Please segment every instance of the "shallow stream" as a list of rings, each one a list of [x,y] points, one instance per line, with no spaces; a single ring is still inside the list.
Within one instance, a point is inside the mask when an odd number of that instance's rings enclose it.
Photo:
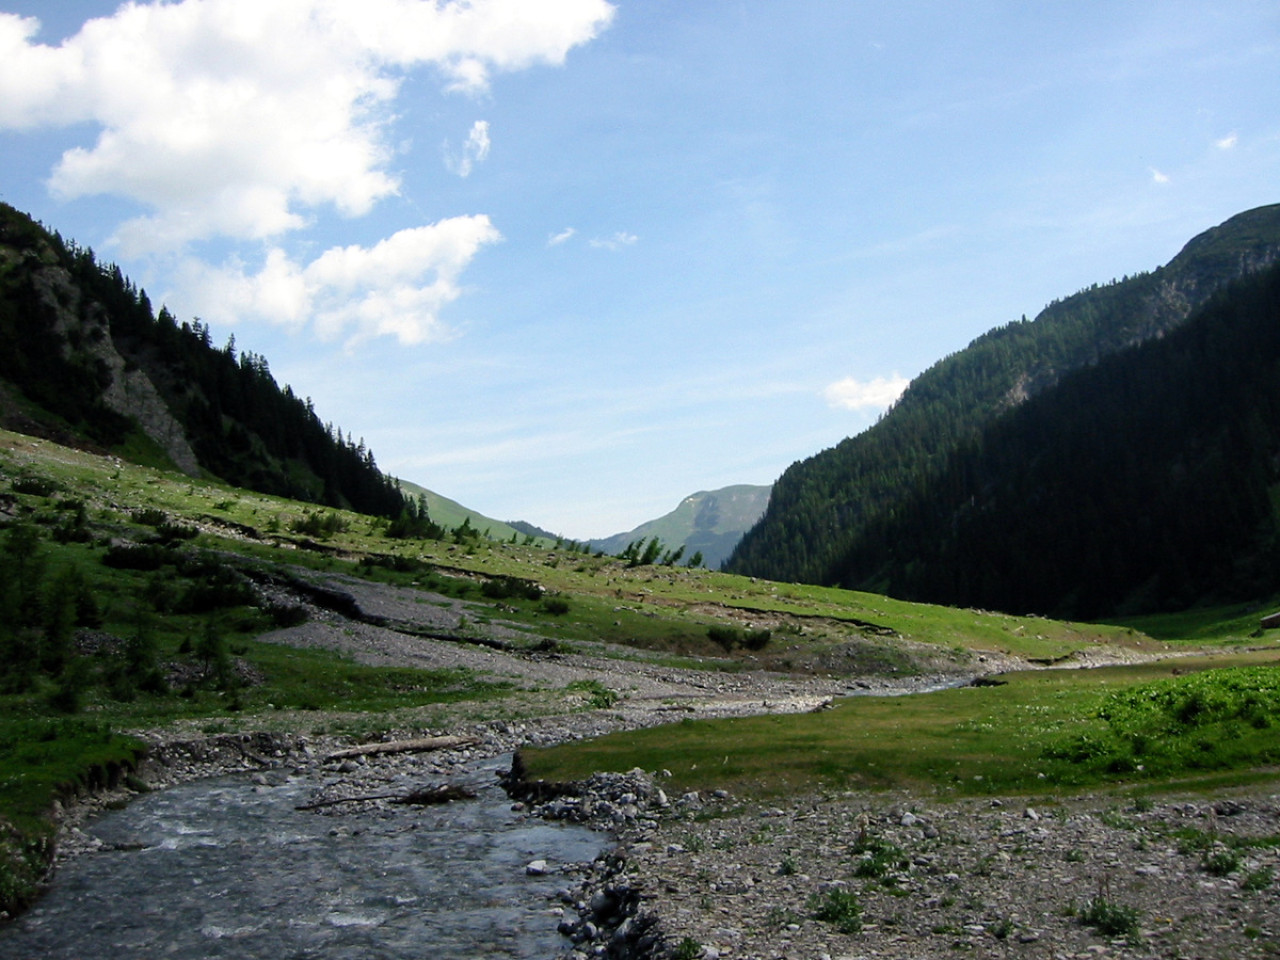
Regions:
[[[569,946],[557,933],[551,897],[570,880],[555,873],[559,865],[591,861],[605,845],[606,836],[581,827],[521,819],[494,781],[499,760],[471,772],[481,785],[477,799],[430,807],[398,806],[370,813],[321,813],[294,809],[312,798],[316,780],[277,772],[256,784],[246,776],[195,782],[148,795],[86,828],[110,847],[61,865],[51,890],[29,913],[0,931],[1,960],[125,960],[232,958],[239,960],[392,960],[474,958],[551,958]],[[527,876],[526,865],[540,858],[549,862],[549,876]]]

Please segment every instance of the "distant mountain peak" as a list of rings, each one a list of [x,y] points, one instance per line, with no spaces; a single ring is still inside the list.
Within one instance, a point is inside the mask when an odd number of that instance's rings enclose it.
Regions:
[[[702,490],[686,496],[673,511],[661,517],[641,524],[632,530],[588,542],[593,548],[615,555],[636,539],[657,537],[671,549],[684,546],[686,558],[701,552],[705,566],[715,569],[725,560],[746,531],[759,520],[768,503],[771,486],[737,484],[715,490]]]

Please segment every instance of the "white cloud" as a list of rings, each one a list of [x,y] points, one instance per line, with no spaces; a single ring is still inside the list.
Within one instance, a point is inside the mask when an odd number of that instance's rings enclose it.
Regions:
[[[88,123],[100,129],[95,142],[66,151],[51,174],[49,186],[61,198],[110,193],[136,201],[152,213],[124,224],[117,233],[127,255],[177,249],[188,241],[218,235],[236,238],[269,238],[303,226],[312,211],[329,205],[348,217],[361,215],[400,186],[387,167],[390,155],[386,134],[403,71],[434,67],[449,90],[484,92],[493,73],[563,62],[569,50],[593,38],[609,24],[615,9],[605,0],[560,0],[554,3],[493,0],[182,0],[170,3],[125,3],[111,16],[90,21],[57,48],[33,42],[39,25],[33,19],[0,12],[0,128],[30,129]],[[487,130],[473,128],[466,155],[475,163],[486,149]]]
[[[1171,183],[1171,178],[1160,170],[1153,167],[1150,170],[1152,183],[1159,186],[1164,186]]]
[[[1238,142],[1238,134],[1234,131],[1222,138],[1214,141],[1214,145],[1219,149],[1225,151],[1234,148]]]
[[[468,177],[476,163],[483,162],[489,154],[491,143],[489,133],[489,125],[487,121],[475,121],[460,154],[451,154],[446,144],[446,165],[450,171],[463,178]]]
[[[308,264],[298,264],[277,247],[269,252],[262,268],[252,275],[236,260],[216,269],[191,259],[181,280],[193,313],[210,320],[231,324],[248,320],[269,321],[299,330],[309,323],[323,340],[345,337],[348,346],[373,337],[391,335],[406,345],[441,339],[450,333],[438,316],[441,309],[460,295],[459,276],[481,247],[502,239],[486,215],[450,218],[427,226],[403,230],[371,247],[333,247]]]
[[[872,408],[887,408],[899,398],[909,384],[909,380],[895,373],[890,378],[880,377],[864,382],[851,377],[832,383],[824,389],[823,396],[831,408],[854,410]]]
[[[558,233],[549,236],[547,242],[548,246],[557,246],[566,242],[576,234],[576,229],[572,227],[568,227]]]
[[[617,251],[637,243],[639,239],[637,235],[620,231],[607,238],[595,238],[589,241],[589,245],[594,248]]]

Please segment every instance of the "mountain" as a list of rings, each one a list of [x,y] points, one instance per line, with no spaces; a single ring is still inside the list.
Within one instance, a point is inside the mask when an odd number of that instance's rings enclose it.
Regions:
[[[765,516],[744,537],[725,566],[731,571],[777,580],[833,584],[846,579],[851,552],[857,551],[865,530],[889,521],[912,492],[933,482],[946,467],[952,454],[1003,414],[1056,385],[1065,376],[1128,347],[1166,335],[1226,284],[1268,267],[1280,254],[1280,204],[1244,212],[1194,238],[1163,268],[1085,290],[1049,305],[1032,321],[1022,319],[990,331],[918,376],[876,426],[789,468],[776,483]]]
[[[220,350],[212,345],[208,328],[198,322],[179,324],[165,308],[155,315],[147,296],[124,277],[118,267],[99,263],[92,251],[68,242],[10,206],[0,205],[0,426],[68,445],[199,476],[212,476],[236,486],[324,505],[395,517],[407,507],[395,481],[381,473],[366,446],[320,420],[311,403],[276,383],[263,356],[236,353],[233,341]]]
[[[1280,590],[1280,269],[1279,265],[1225,287],[1177,329],[1065,376],[1057,386],[1027,401],[957,448],[934,477],[900,500],[893,513],[866,527],[842,562],[841,583],[942,604],[1085,619],[1188,608],[1194,604],[1265,599]]]
[[[672,549],[684,546],[686,559],[700,552],[707,567],[715,570],[728,556],[742,536],[763,514],[769,501],[771,486],[735,485],[713,491],[701,491],[684,498],[674,510],[660,518],[643,523],[631,531],[588,542],[592,548],[615,556],[636,540],[657,537]]]
[[[537,544],[547,546],[554,544],[557,538],[555,534],[550,534],[522,522],[508,523],[492,519],[440,494],[412,482],[400,480],[400,486],[405,494],[421,498],[425,503],[431,520],[445,528],[456,529],[465,523],[482,535],[493,540],[509,541],[515,535],[522,543],[527,535],[533,535]]]

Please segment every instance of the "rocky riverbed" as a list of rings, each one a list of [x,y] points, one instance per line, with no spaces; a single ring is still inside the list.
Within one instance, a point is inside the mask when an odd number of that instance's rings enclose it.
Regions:
[[[1239,958],[1280,956],[1280,797],[1273,787],[1210,798],[1202,795],[1153,799],[1075,798],[1030,807],[1025,800],[990,798],[933,803],[914,797],[869,793],[800,796],[778,805],[741,802],[727,795],[669,797],[656,778],[637,772],[625,779],[599,779],[576,798],[558,798],[533,807],[536,813],[576,818],[596,808],[620,827],[617,856],[571,897],[574,913],[562,929],[578,942],[570,957],[636,956],[822,960],[917,960],[949,956],[1044,958]]]
[[[552,877],[554,893],[537,907],[564,933],[562,956],[589,958],[921,959],[952,955],[1047,960],[1102,957],[1221,958],[1280,957],[1280,776],[1269,786],[1205,796],[937,800],[881,793],[814,794],[765,803],[721,795],[670,794],[661,770],[602,776],[555,796],[512,783],[517,818],[571,820],[605,832],[607,852],[586,862],[536,858],[520,868]],[[621,696],[608,710],[534,698],[518,716],[477,721],[462,707],[442,720],[380,731],[381,741],[460,737],[443,749],[340,756],[352,739],[313,733],[330,718],[309,715],[307,732],[273,717],[268,733],[242,720],[242,731],[209,736],[174,729],[142,733],[152,743],[151,756],[130,784],[153,789],[236,772],[266,789],[285,776],[339,833],[387,818],[410,789],[443,784],[492,785],[485,763],[531,744],[547,744],[682,718],[815,709],[835,695],[909,692],[963,680],[958,669],[905,677],[860,678],[682,670],[640,659],[528,654],[407,635],[395,624],[430,615],[444,631],[461,611],[423,605],[414,592],[347,583],[354,618],[317,608],[311,622],[270,637],[280,643],[333,647],[372,663],[470,667],[536,690],[559,689],[577,680],[596,680]],[[88,818],[135,795],[125,789],[83,800],[64,812],[59,859],[103,851],[103,841],[83,829]],[[1003,664],[968,664],[975,673]]]

